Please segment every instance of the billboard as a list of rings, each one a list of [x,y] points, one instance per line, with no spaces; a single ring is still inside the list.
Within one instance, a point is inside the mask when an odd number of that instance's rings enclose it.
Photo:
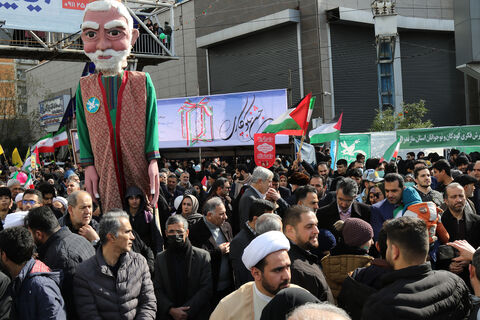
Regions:
[[[57,131],[62,118],[67,106],[70,99],[70,95],[63,95],[51,99],[45,100],[39,103],[40,125],[45,128],[46,132],[52,132]]]
[[[70,33],[74,33],[80,30],[80,26],[82,22],[84,7],[92,0],[46,0],[42,1],[34,0],[26,0],[24,1],[9,1],[5,2],[0,5],[0,20],[6,21],[3,28],[7,28],[23,30],[31,30],[57,32]]]
[[[254,133],[261,133],[270,122],[286,111],[287,107],[287,95],[285,89],[248,92],[203,96],[157,100],[157,108],[160,149],[169,148],[239,146],[254,145]],[[276,144],[288,144],[288,136],[283,135],[276,135]]]

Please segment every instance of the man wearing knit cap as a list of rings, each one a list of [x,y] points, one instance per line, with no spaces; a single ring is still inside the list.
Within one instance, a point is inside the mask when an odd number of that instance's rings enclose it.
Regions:
[[[247,269],[249,269],[254,279],[254,282],[248,282],[232,293],[221,300],[212,314],[209,320],[223,320],[230,319],[235,320],[260,319],[261,315],[263,309],[274,296],[282,289],[290,286],[290,260],[288,254],[290,247],[288,239],[280,231],[270,231],[256,237],[245,249],[242,258]]]

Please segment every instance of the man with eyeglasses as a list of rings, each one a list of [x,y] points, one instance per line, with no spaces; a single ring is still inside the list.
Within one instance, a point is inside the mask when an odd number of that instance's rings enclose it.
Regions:
[[[173,215],[166,220],[167,249],[158,255],[155,262],[154,282],[155,292],[157,300],[157,319],[208,319],[209,314],[210,302],[212,295],[212,278],[210,260],[210,254],[205,250],[192,246],[188,238],[189,231],[187,220],[180,215]]]
[[[370,206],[369,206],[354,200],[358,192],[358,185],[352,178],[345,178],[337,183],[336,200],[330,204],[317,210],[318,228],[321,229],[327,229],[334,234],[338,242],[340,234],[332,225],[339,220],[345,220],[348,218],[359,218],[370,223]]]
[[[35,189],[27,189],[24,193],[22,201],[22,206],[24,211],[28,211],[31,209],[38,207],[43,206],[43,200],[42,193],[39,191]]]

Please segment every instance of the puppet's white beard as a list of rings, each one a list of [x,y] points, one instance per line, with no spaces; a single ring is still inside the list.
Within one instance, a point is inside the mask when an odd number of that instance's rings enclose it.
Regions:
[[[85,53],[96,66],[96,70],[109,74],[116,74],[120,73],[123,67],[126,67],[126,58],[130,55],[131,49],[120,51],[116,51],[112,49],[108,49],[104,51],[98,50],[93,53]],[[108,59],[99,59],[99,56],[112,56]]]

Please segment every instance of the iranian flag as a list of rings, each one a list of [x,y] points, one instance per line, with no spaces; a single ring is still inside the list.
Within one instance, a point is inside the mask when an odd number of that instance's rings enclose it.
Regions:
[[[43,137],[35,144],[35,148],[38,148],[38,152],[41,153],[53,153],[55,148],[54,147],[53,136],[51,132]]]
[[[53,137],[53,140],[54,148],[57,148],[63,146],[68,145],[68,140],[67,133],[65,127],[64,127],[58,131]]]
[[[283,114],[278,118],[272,121],[263,131],[263,133],[272,133],[299,136],[303,136],[308,126],[313,109],[313,105],[315,100],[310,93],[301,100],[293,110],[289,109]]]
[[[309,132],[310,143],[320,143],[337,140],[339,139],[343,115],[343,111],[338,118],[339,119],[335,119],[329,123],[326,123],[314,129]]]
[[[396,159],[397,158],[400,147],[400,138],[396,138],[398,139],[386,150],[384,154],[380,160],[380,162],[387,161],[391,161],[393,157],[394,158]]]
[[[24,185],[24,188],[27,189],[34,189],[33,179],[32,178],[31,174],[28,174],[28,177]]]
[[[26,172],[30,172],[35,169],[36,169],[37,165],[40,165],[39,155],[38,148],[35,148],[35,150],[33,152],[26,160],[23,167],[22,166],[22,170]]]

